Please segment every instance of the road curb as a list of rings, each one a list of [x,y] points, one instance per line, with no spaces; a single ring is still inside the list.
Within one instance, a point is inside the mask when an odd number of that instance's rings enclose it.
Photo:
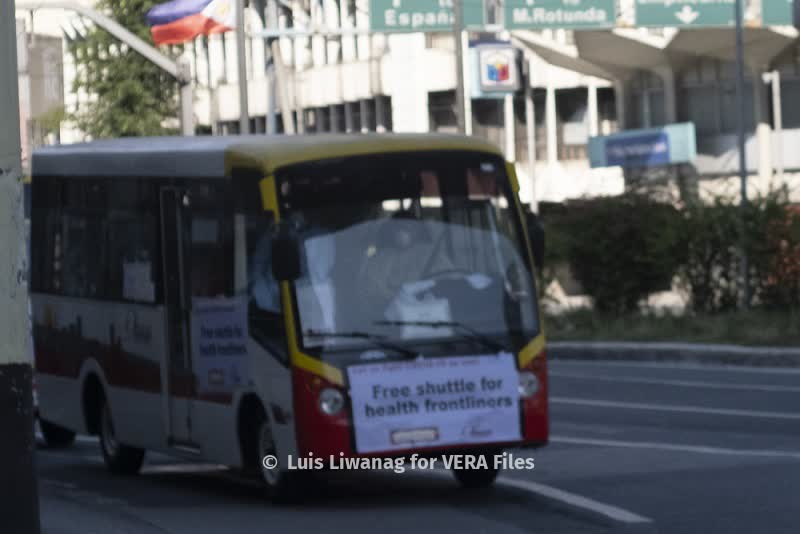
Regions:
[[[602,360],[625,361],[710,363],[716,364],[767,367],[800,367],[800,349],[772,347],[750,347],[735,345],[720,345],[685,343],[646,342],[567,342],[548,342],[548,358],[566,360]]]

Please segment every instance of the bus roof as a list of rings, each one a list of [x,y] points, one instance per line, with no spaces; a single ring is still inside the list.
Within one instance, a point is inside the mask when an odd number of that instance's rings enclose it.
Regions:
[[[438,134],[320,134],[295,136],[279,135],[125,138],[43,148],[35,151],[32,160],[32,176],[91,177],[146,177],[223,178],[229,176],[233,167],[252,168],[268,174],[283,166],[302,162],[350,156],[392,152],[447,151],[462,151],[482,152],[502,156],[498,148],[484,140],[465,136]]]

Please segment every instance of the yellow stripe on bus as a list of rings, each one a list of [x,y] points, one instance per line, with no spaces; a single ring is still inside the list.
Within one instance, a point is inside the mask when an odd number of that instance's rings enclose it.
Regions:
[[[541,354],[545,347],[545,337],[543,333],[541,333],[526,345],[519,353],[518,357],[519,367],[522,368],[526,367],[530,362]]]
[[[301,142],[300,136],[294,139],[277,139],[264,146],[244,142],[240,145],[234,145],[228,148],[226,160],[226,173],[237,167],[258,168],[270,174],[281,168],[298,163],[345,157],[408,152],[413,154],[434,151],[460,151],[495,155],[503,158],[503,153],[494,145],[481,139],[456,136],[421,134],[375,134],[360,136],[319,136],[306,138],[306,142]]]
[[[297,329],[295,324],[291,294],[288,282],[281,282],[281,289],[286,331],[291,364],[323,378],[336,385],[344,386],[344,379],[341,370],[318,359],[303,353],[297,345]]]
[[[288,282],[281,282],[281,295],[283,304],[282,308],[284,313],[285,327],[291,364],[326,379],[334,384],[344,386],[344,380],[341,370],[303,353],[297,345],[297,330],[294,318],[294,313],[290,290]],[[273,212],[277,223],[280,219],[280,213],[278,207],[276,184],[274,176],[270,175],[261,180],[259,184],[264,209]]]
[[[265,210],[274,212],[275,222],[280,221],[280,214],[278,208],[277,193],[274,175],[270,175],[261,180],[259,184],[261,193],[263,206]]]
[[[519,192],[520,188],[514,164],[510,163],[511,162],[506,162],[506,169],[507,175],[512,187],[513,193],[514,191],[515,197]]]

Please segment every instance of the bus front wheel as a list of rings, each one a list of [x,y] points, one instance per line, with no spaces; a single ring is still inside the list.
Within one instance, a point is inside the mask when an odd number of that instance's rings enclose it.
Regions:
[[[124,475],[133,475],[138,473],[144,461],[145,452],[143,449],[127,446],[120,443],[117,439],[113,424],[112,415],[107,401],[103,400],[101,409],[99,435],[101,448],[105,464],[109,471],[115,474]]]
[[[495,481],[499,473],[499,468],[494,466],[494,454],[488,453],[481,453],[475,456],[481,456],[483,460],[479,465],[486,465],[486,468],[474,466],[459,468],[453,468],[452,473],[461,486],[466,489],[481,489],[490,487]]]
[[[276,503],[287,503],[297,501],[301,493],[301,487],[299,473],[290,472],[281,468],[270,424],[263,412],[259,410],[259,414],[255,417],[254,426],[257,430],[257,445],[255,449],[258,453],[257,461],[260,468],[260,474],[266,488],[267,496]]]
[[[41,419],[40,418],[39,424],[45,443],[48,448],[63,448],[68,447],[74,443],[76,435],[75,432],[68,429]]]

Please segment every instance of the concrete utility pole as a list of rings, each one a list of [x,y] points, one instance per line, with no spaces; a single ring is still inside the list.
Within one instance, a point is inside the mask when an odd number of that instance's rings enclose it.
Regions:
[[[453,34],[455,46],[456,88],[456,106],[457,128],[460,134],[466,134],[465,105],[464,71],[463,60],[463,44],[462,40],[463,26],[463,0],[453,0],[453,11],[454,15]]]
[[[14,0],[0,0],[0,55],[0,437],[0,471],[2,478],[0,485],[0,523],[3,531],[18,534],[38,534],[40,530],[37,487],[34,465],[35,446],[33,428],[32,389],[32,370],[28,308],[26,247],[24,233],[23,192],[22,181],[16,36]]]

